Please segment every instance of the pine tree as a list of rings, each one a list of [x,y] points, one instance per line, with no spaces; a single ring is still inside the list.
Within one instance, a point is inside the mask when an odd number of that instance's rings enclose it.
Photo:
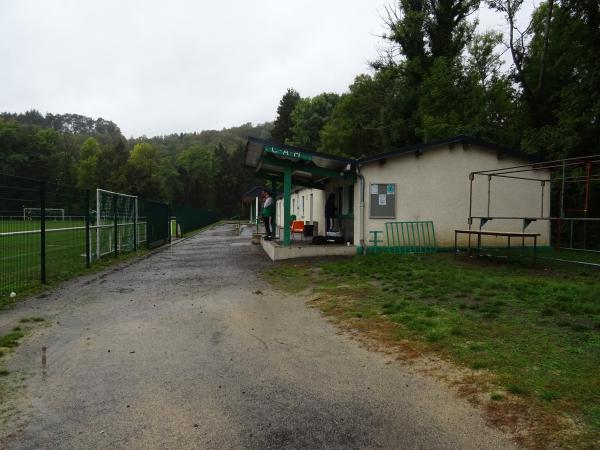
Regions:
[[[300,99],[300,94],[292,88],[288,88],[287,92],[283,96],[280,101],[277,111],[277,118],[274,123],[274,126],[271,132],[271,139],[277,143],[284,144],[288,140],[292,138],[292,127],[293,125],[291,115],[297,104]]]

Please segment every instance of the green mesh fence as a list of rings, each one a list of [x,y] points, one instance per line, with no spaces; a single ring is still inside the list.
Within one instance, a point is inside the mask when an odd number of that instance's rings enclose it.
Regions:
[[[45,233],[40,233],[39,239],[45,238],[44,247],[40,250],[44,252],[46,281],[50,282],[65,279],[88,265],[88,247],[86,243],[86,235],[88,228],[89,191],[82,190],[67,186],[49,183],[45,183],[45,200],[44,204],[45,216],[42,215],[42,211],[38,211],[38,217],[45,219]]]
[[[175,213],[178,231],[180,235],[184,235],[195,230],[205,227],[218,221],[220,217],[216,211],[195,208],[184,206],[179,206],[175,208]]]
[[[140,215],[142,216],[146,224],[147,235],[146,239],[148,248],[153,248],[166,243],[170,241],[170,209],[168,205],[153,201],[141,200],[139,206]]]
[[[32,280],[41,281],[41,254],[40,231],[41,225],[40,214],[34,212],[42,207],[42,183],[36,180],[0,175],[0,296],[20,289]],[[48,226],[60,224],[58,222],[54,222]]]
[[[144,246],[155,247],[169,241],[169,205],[156,202],[140,201],[134,196],[106,191],[91,191],[30,179],[0,174],[0,296],[22,291],[44,283],[66,279],[80,272],[102,257],[113,257],[123,252],[128,252]]]

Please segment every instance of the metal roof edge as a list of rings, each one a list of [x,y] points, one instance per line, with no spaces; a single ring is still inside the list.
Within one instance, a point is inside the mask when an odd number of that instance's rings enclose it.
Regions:
[[[459,135],[453,137],[424,144],[415,144],[403,147],[397,150],[387,152],[360,158],[356,161],[358,165],[400,156],[416,152],[421,152],[431,148],[458,143],[465,143],[479,146],[493,150],[506,155],[512,156],[526,160],[530,162],[540,162],[544,160],[536,155],[529,154],[519,150],[512,149],[496,144],[477,138],[464,135]]]
[[[309,150],[284,144],[280,144],[264,139],[251,136],[248,136],[246,147],[247,148],[249,143],[251,142],[263,145],[268,145],[292,151],[297,151],[305,153],[314,156],[331,159],[336,161],[353,165],[357,164],[357,160],[343,157]]]
[[[255,185],[250,189],[245,192],[242,196],[243,197],[251,196],[253,194],[257,191],[259,190],[262,191],[267,190],[267,188],[261,185]]]

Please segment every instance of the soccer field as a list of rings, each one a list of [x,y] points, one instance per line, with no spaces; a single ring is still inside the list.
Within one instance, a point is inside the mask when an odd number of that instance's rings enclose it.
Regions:
[[[6,233],[37,230],[40,230],[41,225],[39,219],[31,220],[26,220],[15,218],[6,219],[0,217],[0,233]],[[47,230],[52,229],[82,227],[86,226],[84,217],[77,216],[72,218],[67,218],[64,220],[47,219],[45,225]]]
[[[34,286],[41,282],[41,237],[39,220],[27,220],[13,218],[0,220],[0,295],[4,295]],[[82,217],[75,217],[62,220],[47,220],[45,237],[46,275],[48,281],[62,280],[79,272],[86,267],[85,221]],[[97,255],[113,254],[114,228],[111,226],[105,226],[99,229],[90,227],[90,257],[97,260]],[[121,224],[118,228],[119,251],[133,251],[133,224]],[[145,223],[138,223],[138,243],[145,242]]]

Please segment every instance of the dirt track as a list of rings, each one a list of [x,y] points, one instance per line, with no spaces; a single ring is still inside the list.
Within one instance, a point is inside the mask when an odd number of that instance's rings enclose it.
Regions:
[[[339,331],[300,299],[272,291],[259,277],[258,271],[271,263],[256,246],[250,246],[248,235],[234,236],[231,226],[221,226],[116,270],[74,281],[45,298],[27,300],[11,311],[0,313],[0,327],[9,327],[21,317],[43,316],[52,324],[32,333],[7,362],[8,369],[25,373],[25,386],[20,392],[19,411],[0,433],[7,448],[210,448],[393,448],[454,449],[511,448],[510,441],[485,425],[480,413],[440,384],[381,354],[367,351]],[[47,347],[47,370],[41,367],[41,347]]]

